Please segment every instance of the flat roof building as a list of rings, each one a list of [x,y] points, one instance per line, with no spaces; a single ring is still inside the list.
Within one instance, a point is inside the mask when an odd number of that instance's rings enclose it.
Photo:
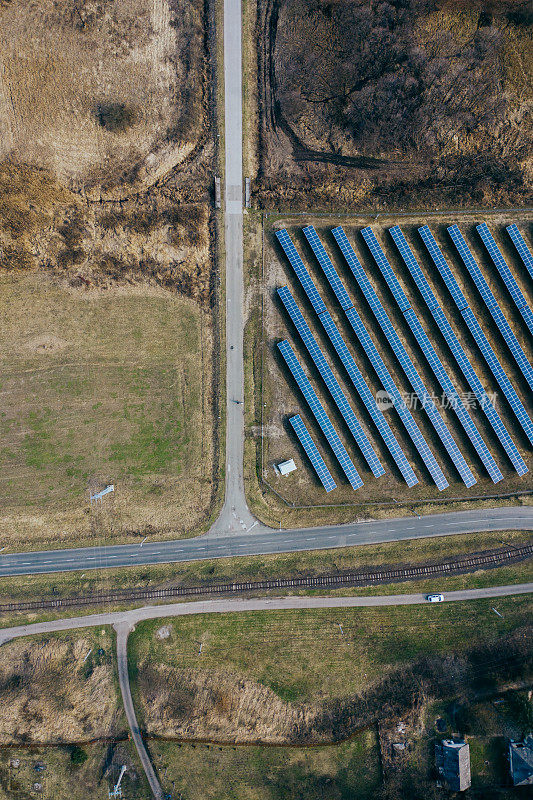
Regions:
[[[470,760],[469,745],[463,741],[443,740],[435,745],[435,756],[436,766],[440,776],[447,785],[453,791],[464,791],[470,787],[471,783]]]
[[[285,461],[281,462],[277,465],[277,469],[282,476],[286,476],[296,469],[296,465],[293,459],[290,459]]]

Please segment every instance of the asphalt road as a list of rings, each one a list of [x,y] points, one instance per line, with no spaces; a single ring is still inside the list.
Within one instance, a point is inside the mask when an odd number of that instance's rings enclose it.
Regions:
[[[244,365],[243,342],[244,295],[243,272],[243,182],[242,159],[242,99],[241,0],[224,0],[224,73],[225,95],[225,210],[226,318],[226,380],[227,402],[226,427],[226,468],[225,501],[221,513],[214,526],[218,533],[241,532],[254,523],[246,503],[243,473],[244,425]]]
[[[161,800],[163,793],[143,740],[136,717],[129,679],[127,648],[127,641],[131,627],[131,623],[122,621],[114,624],[117,635],[117,661],[119,684],[122,696],[127,721],[153,796],[157,800]]]
[[[522,529],[533,530],[533,507],[487,509],[426,516],[419,519],[413,516],[373,522],[355,523],[339,526],[278,531],[253,523],[251,530],[234,533],[212,533],[196,538],[136,544],[12,554],[0,553],[0,576],[46,573],[151,564],[158,564],[252,555],[291,552],[370,544],[424,537],[432,537],[493,530]]]
[[[209,600],[153,606],[147,606],[127,611],[118,611],[35,623],[0,629],[0,645],[12,639],[30,635],[48,634],[53,632],[107,625],[121,626],[123,631],[129,630],[137,623],[144,620],[191,615],[221,613],[238,613],[259,611],[331,608],[352,608],[428,604],[424,594],[401,594],[399,595],[343,597],[319,597],[299,596],[275,598],[229,599]],[[445,592],[445,602],[454,602],[528,594],[533,592],[533,583]]]

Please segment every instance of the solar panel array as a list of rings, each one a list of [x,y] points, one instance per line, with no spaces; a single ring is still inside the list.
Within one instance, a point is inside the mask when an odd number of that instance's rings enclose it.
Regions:
[[[374,234],[370,226],[361,230],[361,233],[375,260],[397,304],[402,312],[409,310],[411,305]]]
[[[355,415],[345,395],[324,356],[318,344],[291,293],[287,287],[281,287],[277,291],[282,302],[323,380],[326,385],[331,396],[372,471],[375,477],[380,477],[385,471],[365,433]]]
[[[393,350],[405,374],[418,397],[433,426],[466,486],[472,486],[476,480],[450,433],[431,396],[428,392],[404,346],[398,336],[387,314],[346,236],[342,228],[337,226],[332,232],[375,317]],[[368,244],[372,251],[372,242]]]
[[[516,224],[512,224],[506,228],[507,231],[523,263],[532,279],[533,281],[533,256],[530,251]]]
[[[407,407],[383,360],[368,333],[358,313],[354,307],[345,312],[348,320],[367,356],[371,362],[377,375],[399,416],[436,485],[439,490],[443,490],[449,485],[441,469],[411,413]]]
[[[399,416],[436,485],[441,490],[446,488],[448,484],[438,464],[414,419],[407,407],[383,360],[369,335],[365,326],[350,300],[347,292],[313,227],[308,225],[304,232],[325,275],[339,302],[344,305],[347,318],[350,323],[366,354],[373,366],[383,387],[388,394]],[[408,481],[412,479],[397,460],[398,466]],[[324,313],[318,316],[324,323],[325,317]],[[346,297],[349,301],[351,306],[347,307]]]
[[[360,488],[363,483],[336,431],[295,355],[289,342],[285,340],[278,343],[278,348],[286,363],[295,381],[303,395],[311,411],[336,457],[350,484],[354,490]]]
[[[289,421],[300,443],[311,463],[326,492],[329,492],[336,488],[336,484],[331,475],[320,453],[299,414],[289,418]]]
[[[361,233],[369,246],[373,256],[405,318],[416,340],[441,386],[462,426],[494,483],[498,482],[504,478],[502,474],[466,409],[453,384],[420,322],[415,312],[411,307],[403,290],[371,228],[367,227]]]
[[[519,475],[525,474],[528,469],[497,412],[485,391],[473,367],[436,298],[424,274],[414,256],[400,228],[396,226],[388,230],[416,285],[454,357],[457,364],[463,373],[481,408],[498,438],[515,469]]]
[[[313,308],[317,314],[324,313],[327,309],[317,289],[299,255],[286,230],[283,229],[276,232],[275,234],[302,286]]]
[[[287,231],[279,230],[276,236],[340,360],[408,486],[417,485],[418,479],[368,386]],[[446,488],[448,483],[369,334],[313,226],[305,226],[303,232],[329,284],[399,416],[439,490]],[[404,372],[465,484],[472,487],[476,480],[457,446],[344,232],[340,225],[331,232]],[[371,228],[367,227],[361,232],[397,304],[464,429],[494,483],[502,480],[503,476],[457,391]],[[426,304],[485,415],[518,474],[523,476],[528,469],[475,371],[399,227],[394,226],[390,233]],[[533,445],[533,424],[468,303],[428,226],[422,226],[418,232],[478,347],[529,440]],[[278,294],[337,407],[375,476],[383,475],[385,470],[288,287],[280,287]],[[518,365],[533,392],[533,369],[457,225],[451,225],[448,232],[478,291]],[[287,340],[278,343],[279,350],[353,489],[361,487],[363,482],[295,354]],[[516,306],[533,334],[533,313],[485,223],[477,229]],[[289,421],[325,490],[330,492],[337,486],[299,414],[290,417]],[[516,225],[509,225],[507,231],[529,274],[533,277],[533,257]]]
[[[514,276],[509,268],[487,226],[485,223],[475,226],[488,252],[517,308],[522,315],[533,336],[533,316],[526,299],[519,287]]]
[[[346,310],[352,307],[353,303],[328,256],[313,226],[307,226],[303,228],[303,232],[315,255],[327,279],[330,284],[342,309]],[[318,314],[322,313],[317,311]]]
[[[481,351],[486,362],[493,374],[529,440],[533,445],[533,425],[523,405],[503,369],[475,316],[468,305],[464,306],[461,300],[459,309],[472,335]],[[427,226],[423,226],[419,232],[435,265],[441,274],[454,299],[460,294],[464,301],[464,296],[460,290],[431,232]]]
[[[431,233],[428,226],[422,226],[418,231],[430,255],[453,299],[459,311],[468,307],[468,303],[456,280]]]
[[[468,246],[457,225],[453,225],[447,229],[459,254],[487,307],[524,377],[533,392],[533,370],[530,363],[502,311],[494,295],[476,262]]]
[[[417,484],[418,480],[413,470],[388,424],[383,414],[377,406],[374,397],[364,379],[346,345],[336,325],[328,312],[324,312],[319,318],[349,377],[354,387],[358,392],[366,407],[368,412],[382,437],[385,444],[392,456],[409,488]]]

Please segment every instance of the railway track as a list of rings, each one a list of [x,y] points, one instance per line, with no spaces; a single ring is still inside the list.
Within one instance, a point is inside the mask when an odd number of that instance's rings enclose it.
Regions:
[[[270,579],[255,581],[207,584],[196,586],[173,586],[157,588],[132,588],[60,598],[49,598],[0,604],[0,613],[68,608],[129,602],[216,595],[236,595],[275,590],[335,588],[383,584],[472,572],[481,569],[491,569],[523,561],[533,556],[533,544],[527,544],[459,556],[434,563],[393,567],[370,567],[348,572],[325,575]]]

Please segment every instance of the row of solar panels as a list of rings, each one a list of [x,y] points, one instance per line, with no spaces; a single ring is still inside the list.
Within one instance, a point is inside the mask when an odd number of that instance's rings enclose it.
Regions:
[[[303,232],[327,280],[406,430],[439,490],[445,489],[449,484],[382,359],[314,228],[308,225]],[[418,479],[346,345],[318,290],[286,230],[279,230],[276,236],[324,330],[408,486],[414,486]],[[341,227],[336,227],[332,234],[365,298],[430,421],[466,486],[471,486],[477,481],[454,440]],[[371,229],[362,229],[363,237],[395,300],[460,423],[494,483],[502,480],[503,475],[464,405]],[[426,304],[488,420],[518,474],[524,474],[529,470],[490,400],[438,302],[399,227],[395,226],[390,233]],[[385,471],[292,295],[286,286],[277,290],[285,308],[347,426],[375,476],[383,475]],[[525,432],[533,444],[533,425],[475,317],[428,227],[424,226],[419,232],[452,297]],[[362,485],[362,480],[287,340],[277,345],[320,428],[354,489]],[[533,376],[532,368],[456,225],[447,229],[463,261],[528,383]],[[524,318],[529,307],[486,226],[477,226],[483,241]],[[298,414],[290,422],[326,490],[331,491],[336,485],[301,418]],[[509,226],[508,231],[526,268],[533,274],[533,260],[517,226]]]

